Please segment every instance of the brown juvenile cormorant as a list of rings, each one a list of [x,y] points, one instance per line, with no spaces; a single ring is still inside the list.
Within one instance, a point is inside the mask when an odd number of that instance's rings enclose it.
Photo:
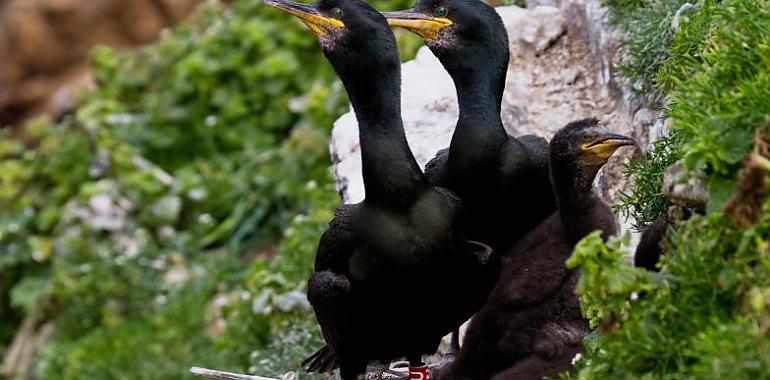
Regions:
[[[503,126],[500,114],[509,58],[508,37],[502,21],[493,8],[478,0],[418,0],[412,10],[383,13],[391,25],[404,27],[425,39],[426,44],[437,57],[453,79],[459,104],[459,118],[448,150],[440,151],[426,167],[426,173],[432,183],[449,189],[459,196],[464,205],[461,220],[463,231],[468,238],[490,245],[496,252],[505,255],[510,247],[556,209],[548,175],[547,142],[542,138],[529,135],[518,139],[508,135]]]
[[[266,4],[298,17],[317,35],[323,52],[343,82],[358,120],[363,174],[366,197],[361,203],[341,206],[319,242],[314,271],[308,283],[308,299],[313,307],[327,345],[307,360],[309,371],[328,371],[339,365],[343,379],[350,380],[364,373],[369,360],[387,361],[406,356],[412,366],[421,366],[421,355],[435,352],[442,337],[472,315],[485,301],[489,289],[477,291],[478,287],[469,288],[461,281],[445,283],[444,278],[465,276],[473,284],[491,276],[487,271],[498,271],[489,246],[465,240],[455,221],[461,201],[450,192],[429,184],[408,147],[403,128],[400,106],[400,62],[395,39],[383,16],[361,0],[322,0],[310,6],[285,0],[266,0]]]
[[[473,318],[466,334],[464,344],[455,361],[434,374],[435,380],[509,380],[538,379],[570,369],[571,359],[582,349],[582,339],[589,330],[588,322],[582,317],[579,301],[574,292],[579,273],[564,266],[579,239],[599,229],[605,238],[616,233],[615,219],[609,208],[592,192],[592,183],[598,171],[618,147],[635,144],[632,138],[611,133],[601,127],[594,118],[571,123],[556,133],[550,143],[550,174],[557,201],[557,211],[517,243],[511,256],[505,259],[498,284],[490,295],[486,304]]]

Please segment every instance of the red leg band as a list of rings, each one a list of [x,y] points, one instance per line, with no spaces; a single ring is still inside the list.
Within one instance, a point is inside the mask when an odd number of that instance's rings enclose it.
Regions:
[[[409,376],[410,380],[430,380],[428,365],[424,365],[419,367],[409,367]]]

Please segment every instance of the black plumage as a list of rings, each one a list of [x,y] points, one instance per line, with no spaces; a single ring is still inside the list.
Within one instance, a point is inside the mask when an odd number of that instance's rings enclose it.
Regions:
[[[370,359],[386,361],[406,356],[415,365],[419,364],[421,354],[434,353],[441,338],[465,320],[482,305],[488,292],[467,291],[462,282],[443,282],[444,277],[468,276],[469,281],[477,282],[490,277],[488,270],[497,271],[488,246],[466,240],[460,233],[455,220],[461,203],[450,191],[430,185],[418,166],[407,145],[400,113],[400,62],[394,37],[382,15],[360,0],[323,0],[311,6],[280,0],[269,0],[265,2],[299,17],[319,38],[323,52],[344,84],[358,120],[363,174],[366,197],[361,203],[340,206],[318,246],[314,272],[308,282],[308,297],[313,307],[327,345],[306,361],[308,369],[329,370],[339,364],[343,379],[353,379],[363,373]]]
[[[657,265],[663,253],[662,241],[670,224],[665,216],[659,216],[643,231],[634,254],[634,266],[644,268],[650,271],[658,271]]]
[[[463,203],[462,221],[463,231],[469,238],[489,245],[497,252],[503,254],[526,233],[536,226],[555,210],[555,204],[548,176],[547,142],[542,138],[534,136],[515,138],[507,134],[500,117],[502,97],[505,86],[509,56],[508,37],[502,21],[493,8],[478,0],[418,0],[411,11],[384,12],[391,25],[404,27],[425,38],[426,44],[441,62],[454,81],[459,104],[459,118],[449,148],[438,153],[436,157],[426,165],[426,173],[431,183],[448,188],[459,196]]]
[[[564,266],[579,239],[599,229],[605,238],[616,233],[616,221],[610,210],[592,191],[592,183],[598,171],[618,147],[634,144],[632,139],[610,133],[600,127],[594,118],[571,123],[555,134],[550,144],[550,173],[559,209],[513,247],[513,254],[504,260],[500,279],[485,305],[474,317],[467,331],[463,346],[455,361],[435,374],[437,380],[460,379],[477,380],[540,379],[569,369],[571,360],[581,349],[583,338],[589,330],[588,322],[582,317],[579,301],[574,292],[579,273]]]

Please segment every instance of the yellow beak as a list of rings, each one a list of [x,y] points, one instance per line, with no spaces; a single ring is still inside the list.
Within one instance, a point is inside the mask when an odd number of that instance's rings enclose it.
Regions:
[[[434,17],[419,12],[411,10],[388,12],[381,12],[386,18],[390,26],[397,26],[405,28],[426,40],[435,42],[442,28],[452,25],[452,21],[446,18]]]
[[[265,0],[265,4],[283,11],[297,17],[317,36],[322,36],[337,28],[341,28],[345,27],[344,23],[340,20],[322,15],[312,6],[287,0]]]
[[[581,148],[583,151],[591,153],[603,159],[607,159],[619,148],[623,146],[636,146],[636,141],[632,138],[627,136],[611,133],[605,133],[601,138],[594,142],[590,143],[582,144]]]

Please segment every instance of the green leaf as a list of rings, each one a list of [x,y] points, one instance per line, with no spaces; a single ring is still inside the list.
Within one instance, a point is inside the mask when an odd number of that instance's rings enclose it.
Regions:
[[[11,306],[22,311],[25,314],[31,314],[35,309],[42,296],[47,293],[49,284],[47,276],[41,275],[36,275],[32,276],[26,276],[11,289],[10,294]]]

